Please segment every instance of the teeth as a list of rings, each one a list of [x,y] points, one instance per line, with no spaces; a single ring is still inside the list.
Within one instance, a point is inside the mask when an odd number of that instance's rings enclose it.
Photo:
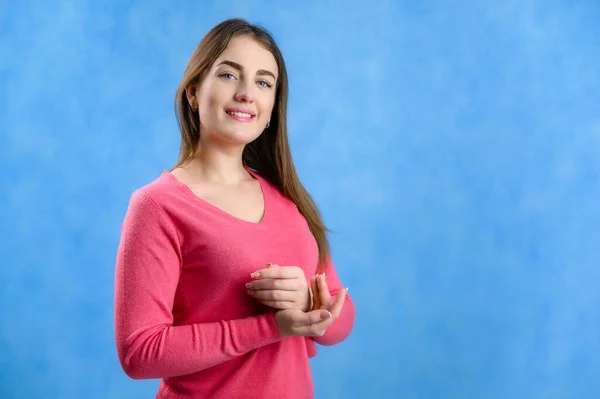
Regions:
[[[240,112],[227,112],[228,114],[233,115],[239,116],[247,118],[251,118],[251,115],[246,113]]]

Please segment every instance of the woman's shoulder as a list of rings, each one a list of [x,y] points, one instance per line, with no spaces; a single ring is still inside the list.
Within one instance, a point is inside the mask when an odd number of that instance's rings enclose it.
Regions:
[[[132,204],[141,205],[146,205],[153,204],[158,207],[162,208],[171,203],[174,197],[180,195],[179,189],[174,178],[169,171],[165,170],[151,181],[134,190],[130,200]]]

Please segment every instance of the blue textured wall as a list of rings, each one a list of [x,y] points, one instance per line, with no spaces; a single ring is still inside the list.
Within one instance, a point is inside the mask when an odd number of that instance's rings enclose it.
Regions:
[[[291,82],[290,114],[291,142],[301,176],[318,201],[331,229],[335,261],[357,304],[358,314],[354,335],[338,347],[324,348],[313,362],[318,398],[600,398],[600,15],[598,1],[442,1],[307,2],[243,1],[196,2],[40,1],[0,1],[0,398],[146,398],[154,396],[158,381],[130,381],[119,368],[113,338],[113,272],[120,225],[132,191],[175,163],[179,141],[173,113],[173,94],[196,42],[217,22],[236,15],[265,25],[277,37],[287,61]]]

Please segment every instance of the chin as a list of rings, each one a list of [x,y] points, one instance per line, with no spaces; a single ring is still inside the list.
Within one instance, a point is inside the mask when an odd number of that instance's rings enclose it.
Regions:
[[[251,143],[255,140],[260,136],[260,132],[255,132],[249,131],[245,129],[244,130],[236,129],[237,130],[232,130],[224,132],[219,136],[225,138],[229,141],[237,144],[244,145]]]

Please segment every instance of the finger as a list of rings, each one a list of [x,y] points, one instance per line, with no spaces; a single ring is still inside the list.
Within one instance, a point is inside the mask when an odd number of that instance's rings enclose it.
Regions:
[[[270,262],[268,263],[267,263],[264,269],[261,269],[254,272],[250,274],[251,278],[256,279],[261,277],[267,270],[271,269],[275,269],[279,267],[279,266]]]
[[[321,303],[319,291],[317,283],[317,276],[313,276],[311,279],[311,288],[313,292],[313,310],[320,309],[321,307]]]
[[[340,290],[337,295],[334,302],[331,307],[330,311],[334,319],[338,317],[339,317],[340,314],[344,304],[348,289],[344,288],[345,289]]]
[[[333,318],[330,312],[326,310],[313,310],[313,311],[302,313],[295,317],[292,324],[296,327],[305,327]]]
[[[259,300],[259,302],[263,304],[272,308],[283,310],[288,309],[295,309],[297,305],[293,302],[287,301],[277,301]]]
[[[246,286],[247,289],[260,290],[272,290],[293,291],[297,291],[303,289],[301,285],[301,281],[297,279],[274,279],[269,278],[265,279],[255,280],[247,283]]]
[[[331,302],[332,302],[330,293],[326,281],[326,277],[324,273],[317,278],[317,283],[319,291],[319,295],[322,308],[329,309],[331,306]]]
[[[281,301],[286,301],[295,302],[298,297],[295,293],[295,291],[268,290],[248,290],[247,293],[251,296],[255,298],[260,300]]]
[[[309,309],[307,310],[311,311],[319,308],[320,305],[317,300],[318,290],[316,290],[316,276],[313,276],[310,278],[309,285],[310,302]]]
[[[332,324],[335,318],[331,316],[322,315],[320,320],[315,322],[308,325],[302,325],[295,328],[301,335],[308,336],[322,336],[325,332],[328,327]]]
[[[251,277],[256,279],[273,278],[284,279],[293,278],[297,278],[303,275],[302,269],[296,266],[284,266],[272,265],[272,266],[257,271],[251,274]]]

